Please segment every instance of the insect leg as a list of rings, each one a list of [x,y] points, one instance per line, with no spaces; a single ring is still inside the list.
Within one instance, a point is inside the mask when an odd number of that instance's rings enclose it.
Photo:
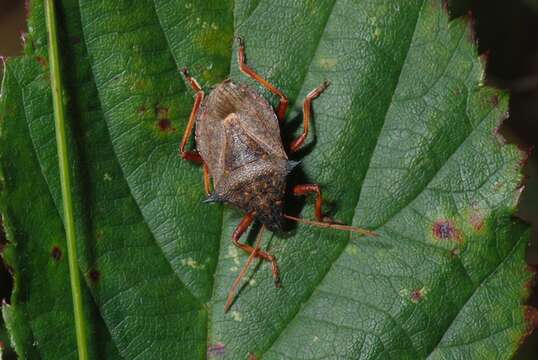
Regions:
[[[280,275],[276,259],[275,257],[264,251],[258,250],[247,244],[240,243],[239,240],[242,235],[249,227],[252,223],[254,219],[252,213],[247,213],[243,218],[233,233],[232,237],[232,241],[234,245],[238,247],[244,251],[250,254],[256,252],[255,256],[263,259],[267,261],[271,262],[272,268],[272,272],[275,282],[275,287],[280,287]]]
[[[310,193],[316,193],[315,215],[318,221],[324,222],[324,219],[322,213],[322,206],[323,200],[321,190],[319,184],[301,184],[295,186],[292,191],[293,191],[293,195],[298,196],[306,195]]]
[[[239,45],[238,48],[238,61],[240,70],[245,74],[261,84],[263,86],[269,91],[277,96],[281,97],[279,103],[277,110],[277,116],[280,122],[284,120],[287,110],[289,101],[282,91],[278,89],[271,84],[265,79],[257,73],[250,67],[245,63],[245,48],[243,38],[237,37]]]
[[[311,106],[312,100],[318,97],[329,85],[329,81],[324,81],[323,83],[313,90],[307,95],[305,100],[303,104],[303,133],[291,143],[290,148],[291,152],[296,152],[304,143],[308,134],[311,116]]]
[[[211,187],[210,178],[209,169],[206,163],[204,161],[203,170],[204,188],[207,196],[208,195],[209,195],[211,191]]]
[[[185,67],[182,71],[185,77],[185,79],[189,84],[192,89],[196,92],[194,104],[189,118],[188,123],[186,128],[179,148],[180,152],[180,156],[184,159],[198,163],[202,163],[203,161],[200,155],[195,151],[185,151],[185,148],[192,134],[194,126],[196,120],[196,116],[199,109],[202,101],[204,97],[204,93],[200,86],[198,82],[188,74],[188,71]]]

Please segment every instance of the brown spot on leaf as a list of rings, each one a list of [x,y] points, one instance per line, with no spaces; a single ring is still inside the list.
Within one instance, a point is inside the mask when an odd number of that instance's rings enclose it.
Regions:
[[[459,236],[457,230],[451,221],[442,219],[435,222],[433,226],[432,231],[434,235],[437,239],[446,240],[458,240]]]
[[[63,256],[62,249],[61,251],[60,247],[55,245],[52,249],[50,255],[53,260],[57,262],[61,260]]]
[[[81,42],[81,38],[77,36],[73,36],[71,40],[73,44],[79,44]]]
[[[169,118],[169,110],[168,108],[157,105],[155,109],[158,122],[157,123],[158,128],[162,132],[168,132],[176,130],[172,127],[171,122]]]
[[[147,110],[147,109],[144,105],[142,106],[138,109],[138,113],[141,115],[143,115]]]
[[[90,280],[94,283],[98,282],[101,276],[101,274],[97,269],[96,271],[95,269],[90,271],[89,276]]]
[[[212,344],[214,345],[209,345],[207,349],[207,356],[210,357],[223,357],[225,354],[225,348],[224,344],[220,343]]]
[[[424,289],[417,289],[419,288],[411,290],[411,291],[409,295],[410,296],[410,300],[414,303],[417,303],[421,301],[424,297]]]
[[[49,68],[48,67],[48,62],[46,58],[42,56],[36,56],[36,61],[45,69]]]
[[[174,130],[171,125],[171,121],[168,119],[162,119],[158,121],[158,126],[160,130],[160,131],[165,132],[172,131]]]
[[[520,152],[520,159],[518,163],[520,167],[525,167],[527,164],[534,151],[534,147],[535,146],[525,147],[520,144],[517,144],[518,148]],[[526,177],[523,182],[521,183],[526,183]],[[527,177],[529,175],[525,174],[524,176]]]
[[[483,228],[484,224],[484,218],[483,214],[479,211],[477,210],[473,210],[470,216],[469,220],[471,224],[476,231],[480,231]]]

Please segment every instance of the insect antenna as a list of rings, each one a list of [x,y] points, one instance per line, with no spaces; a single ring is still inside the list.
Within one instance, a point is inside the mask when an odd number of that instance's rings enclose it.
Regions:
[[[246,274],[252,262],[260,249],[260,244],[263,237],[264,229],[265,231],[265,226],[262,226],[256,238],[254,246],[254,250],[249,256],[246,262],[238,275],[234,281],[229,291],[226,302],[224,306],[224,313],[227,313],[232,304],[236,294],[236,290],[240,284],[241,280]]]
[[[373,231],[357,227],[346,225],[334,223],[324,222],[315,221],[302,218],[295,217],[290,215],[284,214],[284,217],[287,219],[308,225],[323,228],[329,228],[342,231],[347,231],[356,233],[367,236],[379,236],[379,234]]]

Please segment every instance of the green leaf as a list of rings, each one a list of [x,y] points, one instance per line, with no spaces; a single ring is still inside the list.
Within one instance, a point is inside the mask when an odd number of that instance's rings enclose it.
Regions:
[[[519,150],[500,141],[495,132],[507,109],[508,95],[483,85],[483,66],[476,53],[466,18],[450,20],[440,0],[204,1],[163,0],[145,1],[63,0],[60,5],[64,77],[68,96],[70,143],[80,267],[85,279],[85,300],[91,356],[96,359],[151,359],[246,358],[249,352],[265,359],[353,358],[446,359],[511,357],[529,330],[522,304],[528,295],[525,286],[531,278],[524,261],[529,229],[513,217],[521,180]],[[226,295],[247,256],[231,245],[230,237],[242,214],[235,209],[200,203],[204,197],[201,169],[177,157],[177,147],[193,103],[193,92],[186,87],[177,69],[186,65],[207,90],[228,76],[255,86],[274,104],[278,100],[238,71],[232,40],[234,34],[245,37],[248,63],[287,94],[293,104],[282,133],[287,141],[300,131],[300,111],[305,94],[327,78],[333,85],[314,103],[314,124],[307,148],[299,154],[302,172],[290,178],[290,184],[307,181],[320,183],[338,221],[374,229],[381,235],[374,239],[326,229],[297,226],[284,235],[268,235],[264,246],[278,258],[284,287],[275,290],[267,263],[252,268],[229,314],[222,313]],[[11,243],[4,252],[4,259],[15,271],[15,290],[10,303],[2,308],[17,352],[27,358],[61,359],[75,357],[76,345],[70,297],[48,71],[42,2],[31,4],[25,57],[8,61],[2,94],[2,210]],[[314,216],[310,199],[302,211],[302,217]]]

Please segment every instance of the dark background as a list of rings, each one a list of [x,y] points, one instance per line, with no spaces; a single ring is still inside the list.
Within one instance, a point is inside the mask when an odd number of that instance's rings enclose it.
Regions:
[[[474,20],[480,54],[487,54],[487,83],[511,91],[510,115],[501,128],[501,132],[509,143],[514,143],[531,155],[524,169],[527,178],[525,190],[522,195],[518,215],[533,226],[532,239],[527,259],[529,264],[538,267],[538,149],[531,151],[538,143],[538,0],[450,0],[452,17],[471,13]],[[25,9],[23,0],[0,0],[0,56],[12,56],[22,54],[21,35],[25,30]],[[538,359],[538,330],[522,346],[516,359],[521,360]],[[8,300],[12,285],[9,274],[0,262],[0,298]],[[0,321],[0,341],[9,347],[7,335]],[[534,294],[529,301],[529,305],[538,307],[538,290]],[[5,359],[14,359],[8,348]],[[0,250],[5,239],[0,235]],[[0,74],[2,70],[0,61]]]

